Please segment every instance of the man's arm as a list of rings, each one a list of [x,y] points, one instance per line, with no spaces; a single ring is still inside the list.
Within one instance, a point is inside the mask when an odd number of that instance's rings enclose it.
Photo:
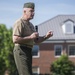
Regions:
[[[38,37],[38,33],[36,32],[35,32],[29,36],[24,37],[16,36],[18,35],[13,35],[13,43],[23,43],[21,44],[26,43],[29,41],[33,39],[33,40],[37,38]]]
[[[38,44],[40,43],[53,36],[53,31],[49,31],[49,33],[48,31],[46,35],[41,37],[40,35],[38,38],[39,39],[35,39],[35,43]]]

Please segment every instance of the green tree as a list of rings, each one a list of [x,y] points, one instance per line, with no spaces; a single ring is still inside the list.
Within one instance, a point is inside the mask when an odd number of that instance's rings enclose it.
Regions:
[[[12,75],[12,74],[15,70],[15,68],[16,70],[14,61],[13,56],[13,48],[12,35],[12,28],[9,29],[8,30],[4,24],[0,24],[0,75],[4,75],[4,72],[8,70],[10,71],[10,75]]]
[[[74,71],[75,70],[75,66],[73,62],[69,60],[67,55],[62,55],[62,56],[51,64],[50,70],[52,73],[52,75],[72,75],[72,71]]]

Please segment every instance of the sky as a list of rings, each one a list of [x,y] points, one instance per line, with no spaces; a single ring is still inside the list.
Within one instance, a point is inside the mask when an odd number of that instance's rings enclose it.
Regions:
[[[24,3],[29,2],[34,2],[35,4],[35,14],[34,19],[31,20],[31,21],[35,27],[35,25],[38,25],[54,17],[58,15],[75,15],[75,0],[0,0],[0,24],[5,24],[7,28],[9,28],[13,27],[14,23],[18,18],[22,17],[23,11],[23,7]]]

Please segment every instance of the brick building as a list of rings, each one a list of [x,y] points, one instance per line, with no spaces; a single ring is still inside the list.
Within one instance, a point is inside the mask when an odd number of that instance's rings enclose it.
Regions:
[[[75,64],[75,15],[59,15],[42,23],[38,25],[38,31],[40,36],[44,35],[48,32],[46,31],[53,30],[53,36],[45,41],[39,45],[34,45],[32,53],[33,53],[33,61],[32,63],[33,69],[32,69],[34,74],[36,75],[40,74],[47,75],[45,74],[50,74],[50,65],[53,61],[57,59],[63,54],[67,54],[70,60],[74,62]]]

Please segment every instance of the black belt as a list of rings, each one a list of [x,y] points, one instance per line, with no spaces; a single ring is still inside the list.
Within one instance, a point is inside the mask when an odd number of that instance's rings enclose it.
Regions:
[[[33,46],[33,45],[21,44],[15,44],[15,46],[25,46],[29,48],[32,48]]]

